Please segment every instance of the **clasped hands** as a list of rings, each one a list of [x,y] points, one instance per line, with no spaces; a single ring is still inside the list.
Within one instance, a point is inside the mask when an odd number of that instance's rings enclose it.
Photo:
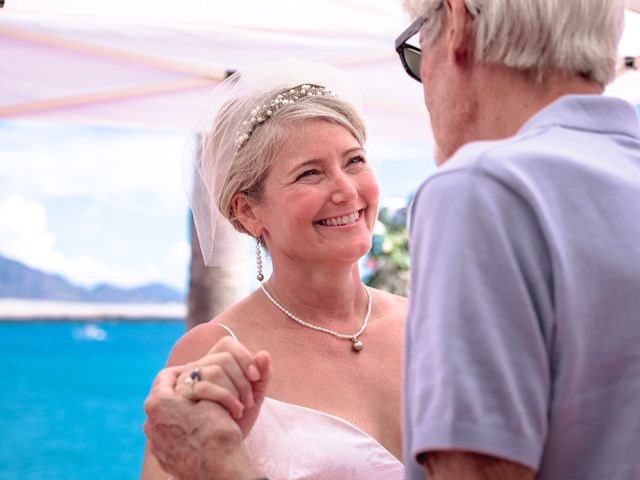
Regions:
[[[144,426],[149,448],[163,469],[178,479],[228,479],[243,478],[238,472],[247,470],[248,462],[241,448],[242,439],[249,433],[254,424],[265,396],[266,388],[271,375],[270,356],[263,351],[253,355],[241,344],[231,337],[224,337],[203,357],[197,361],[183,365],[166,368],[157,375],[144,405],[147,416]],[[197,369],[198,381],[191,381],[192,373]]]

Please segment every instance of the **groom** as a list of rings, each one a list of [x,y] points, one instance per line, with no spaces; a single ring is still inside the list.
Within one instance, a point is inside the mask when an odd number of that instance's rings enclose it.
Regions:
[[[601,96],[605,84],[613,78],[617,45],[623,22],[624,0],[408,0],[404,1],[415,22],[395,42],[408,75],[422,82],[437,147],[438,172],[424,183],[415,199],[411,222],[412,288],[406,339],[405,386],[405,453],[408,479],[563,479],[640,478],[637,441],[640,436],[640,205],[640,129],[635,109],[625,102]],[[251,480],[259,477],[242,452],[240,431],[224,409],[210,402],[191,404],[174,393],[177,372],[169,368],[159,374],[145,406],[149,417],[145,427],[152,450],[166,469],[180,479],[220,479]],[[417,33],[420,47],[409,43]],[[176,440],[182,434],[189,437],[189,442]]]
[[[635,439],[640,439],[640,145],[640,131],[636,109],[622,100],[602,96],[604,85],[613,79],[624,8],[624,0],[407,0],[415,24],[396,42],[408,74],[421,80],[437,147],[438,172],[424,183],[414,198],[411,226],[411,300],[405,340],[404,443],[406,479],[568,479],[640,479],[640,457]],[[420,52],[403,41],[419,30]]]

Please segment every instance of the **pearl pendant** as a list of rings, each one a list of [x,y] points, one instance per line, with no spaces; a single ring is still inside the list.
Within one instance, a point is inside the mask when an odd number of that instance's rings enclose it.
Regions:
[[[352,347],[355,352],[360,352],[364,347],[364,346],[362,342],[358,340],[354,341]]]

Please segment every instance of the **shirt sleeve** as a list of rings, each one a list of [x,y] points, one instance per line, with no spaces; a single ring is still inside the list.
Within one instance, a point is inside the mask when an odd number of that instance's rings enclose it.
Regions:
[[[409,460],[414,462],[418,454],[429,451],[454,449],[486,454],[524,464],[534,469],[538,467],[547,430],[548,404],[550,396],[550,351],[553,312],[552,279],[548,247],[534,211],[521,193],[478,167],[441,172],[425,184],[414,201],[410,236],[411,268],[410,307],[406,334],[405,427],[409,432],[405,439]]]

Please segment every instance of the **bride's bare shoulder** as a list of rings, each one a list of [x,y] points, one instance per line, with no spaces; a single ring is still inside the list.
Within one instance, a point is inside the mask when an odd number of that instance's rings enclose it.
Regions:
[[[404,322],[408,308],[408,298],[377,289],[371,288],[371,290],[374,300],[378,307],[383,311],[386,316],[396,318]]]
[[[206,355],[209,351],[218,341],[226,336],[230,335],[229,330],[238,336],[238,330],[242,330],[242,319],[248,318],[252,317],[252,313],[256,310],[255,302],[253,294],[228,308],[208,322],[196,326],[187,331],[174,345],[171,351],[167,365],[177,365],[194,361]]]

